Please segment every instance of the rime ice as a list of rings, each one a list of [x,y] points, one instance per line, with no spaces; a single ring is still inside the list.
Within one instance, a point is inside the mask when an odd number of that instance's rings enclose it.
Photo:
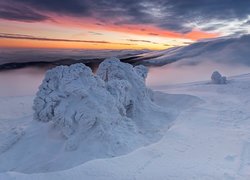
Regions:
[[[123,135],[123,133],[135,134],[139,131],[141,126],[147,122],[142,122],[145,112],[150,112],[155,110],[155,106],[152,102],[151,91],[145,85],[145,79],[147,75],[147,68],[141,65],[134,67],[132,65],[120,62],[120,59],[112,58],[104,61],[100,65],[96,76],[92,73],[91,69],[83,64],[76,64],[69,66],[60,66],[48,71],[43,82],[40,87],[34,102],[34,119],[43,122],[52,122],[59,130],[68,141],[66,149],[73,150],[77,148],[79,141],[89,136],[90,132],[93,132],[94,136],[100,137],[105,137],[109,141],[116,141],[115,131],[120,131],[117,136]]]
[[[212,83],[217,84],[226,84],[227,81],[225,76],[222,76],[218,71],[214,71],[212,74],[211,79]]]

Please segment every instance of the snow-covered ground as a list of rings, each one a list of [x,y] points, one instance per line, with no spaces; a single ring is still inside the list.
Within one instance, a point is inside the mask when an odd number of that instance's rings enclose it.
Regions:
[[[175,65],[182,66],[195,66],[202,63],[215,63],[231,65],[237,66],[241,65],[245,65],[249,66],[250,64],[249,57],[250,53],[249,49],[250,41],[250,35],[245,35],[238,37],[228,37],[216,39],[210,39],[193,43],[187,46],[180,47],[176,47],[164,50],[158,51],[147,52],[139,55],[142,57],[147,59],[141,63],[157,66],[160,66],[175,62],[179,62]]]
[[[228,84],[220,85],[212,84],[207,81],[174,85],[170,85],[154,86],[156,104],[170,112],[174,112],[173,122],[170,128],[165,130],[161,139],[156,142],[139,148],[127,154],[111,158],[97,159],[93,159],[81,164],[81,152],[77,151],[69,152],[64,152],[61,146],[60,141],[56,141],[56,134],[48,133],[47,124],[34,128],[28,128],[34,125],[32,121],[32,105],[33,97],[1,97],[0,102],[1,109],[0,120],[0,171],[0,179],[7,180],[18,179],[29,180],[44,179],[49,180],[62,179],[96,179],[100,180],[137,179],[147,180],[156,179],[161,179],[180,180],[191,179],[204,180],[209,179],[228,180],[237,179],[250,180],[250,74],[228,78]],[[44,155],[48,148],[51,150],[47,157]],[[55,168],[50,165],[56,162],[59,167]],[[51,141],[46,141],[47,137],[41,136],[41,134],[49,137]],[[151,117],[153,122],[158,120]],[[73,157],[71,153],[75,153]],[[63,155],[64,159],[60,159]]]
[[[250,43],[250,35],[245,35],[240,37],[227,37],[216,39],[212,39],[204,41],[196,42],[187,46],[170,48],[165,50],[148,52],[139,55],[145,59],[140,63],[160,67],[154,68],[150,68],[150,74],[154,74],[153,76],[149,76],[148,81],[148,85],[157,85],[165,83],[172,84],[188,82],[201,81],[208,79],[208,78],[214,70],[219,70],[222,74],[231,76],[238,75],[250,72],[250,60],[249,62],[250,53],[249,49]]]

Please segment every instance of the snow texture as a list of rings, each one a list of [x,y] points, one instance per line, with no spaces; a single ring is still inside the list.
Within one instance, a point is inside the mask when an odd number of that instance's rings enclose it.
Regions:
[[[14,128],[10,129],[8,133],[1,133],[1,130],[0,133],[0,154],[3,153],[8,150],[16,143],[17,143],[24,134],[24,131],[20,128]]]
[[[226,65],[234,66],[239,66],[241,65],[246,66],[250,66],[249,56],[250,52],[248,48],[250,44],[250,35],[248,34],[240,37],[233,37],[219,38],[201,41],[196,42],[191,44],[187,46],[183,46],[175,47],[164,50],[147,52],[143,54],[140,54],[140,57],[147,60],[142,61],[143,64],[160,66],[178,61],[181,61],[177,64],[182,65],[186,65],[195,66],[201,63],[218,63]]]
[[[118,58],[110,58],[101,63],[97,71],[97,75],[94,75],[90,68],[81,63],[68,66],[59,66],[48,71],[40,87],[34,102],[34,119],[43,122],[51,122],[67,140],[66,150],[76,150],[81,140],[90,136],[90,132],[99,139],[105,138],[107,141],[117,143],[122,133],[113,133],[117,131],[125,132],[131,134],[136,134],[144,122],[142,122],[144,114],[153,110],[155,105],[151,101],[152,92],[145,87],[145,79],[147,75],[147,68],[141,65],[134,67],[132,65],[120,62]]]
[[[226,84],[227,80],[226,77],[221,75],[218,71],[214,71],[212,74],[211,79],[212,83],[215,84]]]
[[[0,155],[0,180],[67,180],[71,179],[102,180],[130,180],[134,179],[139,180],[165,179],[174,180],[250,180],[250,122],[249,120],[250,114],[249,110],[250,106],[250,74],[247,74],[239,76],[229,77],[230,82],[227,86],[211,85],[208,86],[208,82],[196,82],[160,87],[156,90],[163,92],[161,93],[154,93],[155,102],[173,111],[177,110],[181,111],[171,127],[168,131],[164,131],[164,135],[161,140],[121,156],[113,158],[102,158],[98,157],[93,160],[83,163],[75,164],[76,161],[86,155],[85,149],[89,147],[91,143],[85,144],[83,149],[77,149],[80,151],[64,152],[60,146],[56,149],[52,147],[59,142],[52,136],[46,137],[46,134],[39,135],[43,129],[38,124],[43,125],[44,129],[44,133],[48,133],[47,124],[33,121],[33,126],[29,130],[24,128],[25,132],[22,138],[9,149]],[[10,124],[16,125],[19,121],[19,126],[24,126],[23,123],[29,125],[31,120],[19,117],[15,119],[13,114],[13,118],[4,120],[0,112],[0,128],[2,131],[1,137],[9,128]],[[12,99],[9,103],[14,104],[14,99],[18,102],[20,102],[19,98],[9,98],[5,97],[3,102],[0,97],[0,107],[6,105],[5,100]],[[198,97],[203,100],[203,103],[199,103],[194,106],[192,105],[195,100],[194,96]],[[150,117],[155,124],[159,119],[155,116]],[[26,105],[30,103],[30,99],[22,98]],[[103,152],[105,147],[94,147]],[[184,105],[190,107],[187,109],[180,108]],[[162,93],[164,92],[176,93],[176,95]],[[50,163],[57,161],[54,167]],[[37,155],[31,152],[36,149]],[[5,143],[8,138],[3,138]],[[66,169],[62,171],[55,171],[62,169]]]
[[[46,174],[52,172],[65,170],[80,166],[91,161],[116,157],[130,153],[137,149],[144,148],[157,142],[166,135],[173,123],[180,114],[187,109],[201,103],[200,99],[196,97],[182,94],[173,95],[152,91],[145,86],[145,79],[147,76],[147,69],[143,66],[133,66],[128,64],[122,63],[116,58],[106,59],[102,64],[101,63],[95,75],[89,68],[82,64],[77,64],[69,66],[60,66],[48,71],[33,102],[33,97],[0,97],[0,179],[9,179],[5,176],[8,171],[13,171],[21,173],[37,173]],[[96,179],[87,177],[83,179]],[[34,111],[31,109],[32,103]]]

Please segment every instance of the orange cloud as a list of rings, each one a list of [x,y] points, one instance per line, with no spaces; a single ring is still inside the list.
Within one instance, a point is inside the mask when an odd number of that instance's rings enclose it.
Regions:
[[[28,47],[37,48],[69,48],[92,49],[155,49],[155,50],[167,48],[178,45],[182,45],[186,42],[195,41],[206,38],[214,38],[219,36],[219,34],[203,32],[202,31],[194,30],[186,34],[170,31],[149,25],[135,24],[137,25],[116,25],[111,22],[101,22],[91,18],[80,19],[67,17],[59,17],[57,16],[52,19],[56,19],[56,21],[49,21],[37,23],[33,24],[21,22],[15,23],[6,20],[0,22],[4,27],[3,32],[14,33],[20,32],[21,34],[34,35],[43,38],[31,39],[20,39],[0,38],[0,47],[21,47],[30,48]],[[73,31],[80,32],[84,30],[85,32],[88,31],[108,32],[109,35],[102,33],[97,37],[93,34],[80,37],[79,42],[71,42]],[[110,43],[101,44],[99,43],[87,43],[87,41],[105,41]],[[51,37],[58,39],[67,39],[70,41],[52,41]],[[168,42],[167,38],[170,38],[177,41],[174,45]],[[145,40],[144,41],[138,40],[128,42],[128,39],[133,39],[134,37]],[[145,43],[147,42],[155,42],[153,43]]]
[[[69,27],[88,28],[94,30],[104,30],[108,31],[119,32],[138,35],[149,36],[155,35],[163,37],[172,38],[187,39],[191,40],[196,41],[200,39],[211,38],[215,38],[219,36],[221,35],[217,33],[210,33],[202,31],[196,30],[194,30],[188,33],[184,34],[176,32],[170,31],[149,25],[138,24],[134,25],[115,25],[111,23],[113,22],[100,22],[94,19],[90,18],[78,19],[66,17],[62,19],[61,17],[56,17],[57,21],[56,23],[59,25]]]
[[[120,43],[122,44],[107,43],[103,44],[93,43],[73,42],[47,41],[36,40],[16,39],[0,39],[0,47],[19,48],[56,48],[75,49],[153,49],[157,50],[158,49],[162,49],[162,46],[158,45],[152,45],[138,44],[128,45]]]
[[[128,47],[128,45],[118,44],[103,44],[93,43],[73,42],[68,42],[48,41],[35,40],[17,39],[1,39],[0,42],[0,47],[7,47],[26,48],[63,48],[82,49],[120,49]]]

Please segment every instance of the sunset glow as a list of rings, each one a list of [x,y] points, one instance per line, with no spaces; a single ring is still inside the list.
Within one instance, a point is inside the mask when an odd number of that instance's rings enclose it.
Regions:
[[[77,1],[58,1],[14,0],[6,1],[0,0],[0,47],[41,48],[69,48],[92,49],[166,49],[171,47],[187,45],[200,40],[210,38],[215,38],[236,33],[240,28],[240,33],[247,33],[249,30],[249,25],[248,6],[243,4],[230,4],[222,2],[219,6],[214,3],[212,4],[206,1],[202,3],[195,3],[184,1],[175,1],[171,0],[165,1],[160,0],[152,1],[142,0],[130,2],[130,0],[116,1],[89,1],[85,0]],[[237,11],[236,5],[241,7],[241,11]]]
[[[220,35],[217,33],[210,33],[198,30],[193,30],[187,33],[181,33],[160,28],[149,24],[145,25],[141,24],[125,25],[116,25],[110,22],[104,24],[95,19],[82,18],[80,19],[69,17],[61,18],[56,15],[51,19],[56,19],[56,21],[49,20],[41,22],[29,22],[13,21],[1,19],[0,22],[0,47],[37,48],[68,48],[91,49],[156,49],[154,50],[165,49],[176,46],[180,46],[189,44],[203,38],[214,38]],[[33,38],[24,38],[28,36]],[[82,42],[87,41],[89,42]]]

